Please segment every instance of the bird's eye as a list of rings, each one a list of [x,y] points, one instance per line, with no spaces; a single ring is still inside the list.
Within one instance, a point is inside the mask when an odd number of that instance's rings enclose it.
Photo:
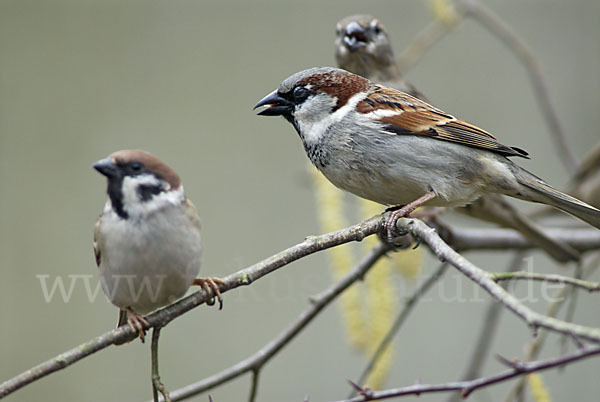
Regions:
[[[296,87],[293,91],[293,96],[295,101],[302,101],[306,99],[310,93],[310,91],[306,88],[302,86],[298,86],[300,87]]]
[[[130,164],[130,169],[134,172],[138,172],[142,171],[143,167],[143,165],[139,162],[134,162]]]
[[[377,23],[374,27],[374,33],[377,35],[379,35],[381,32],[382,31],[380,26]]]

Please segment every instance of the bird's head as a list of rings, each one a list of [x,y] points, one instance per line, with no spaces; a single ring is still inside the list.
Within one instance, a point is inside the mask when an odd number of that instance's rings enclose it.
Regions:
[[[150,153],[140,150],[122,150],[113,153],[106,158],[98,161],[92,166],[108,179],[107,193],[110,199],[112,209],[123,219],[138,218],[170,205],[181,203],[185,199],[180,178],[171,168]]]
[[[338,22],[336,27],[335,56],[339,67],[368,78],[372,78],[381,72],[387,70],[395,65],[393,51],[387,31],[377,19],[368,15],[353,15],[345,18]]]

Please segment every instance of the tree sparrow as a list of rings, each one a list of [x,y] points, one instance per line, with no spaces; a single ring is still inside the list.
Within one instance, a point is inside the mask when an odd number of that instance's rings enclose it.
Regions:
[[[257,103],[255,107],[267,106],[257,114],[267,116],[282,116],[294,126],[302,141],[309,159],[333,184],[358,196],[386,205],[404,205],[392,213],[385,226],[390,237],[397,218],[410,214],[419,205],[455,207],[468,204],[487,193],[498,193],[521,199],[554,206],[600,229],[600,210],[559,191],[511,161],[508,157],[517,156],[528,158],[528,153],[516,147],[505,146],[489,133],[403,92],[376,84],[367,79],[337,68],[323,67],[301,71],[285,79],[280,86]]]
[[[95,163],[93,167],[108,179],[107,191],[109,198],[95,226],[94,241],[94,252],[100,272],[103,290],[111,302],[120,308],[118,327],[126,322],[138,332],[143,342],[148,323],[142,316],[175,301],[184,295],[191,285],[198,285],[221,300],[218,284],[223,282],[217,278],[195,279],[199,271],[202,255],[199,217],[196,209],[190,200],[186,198],[180,178],[173,170],[153,155],[141,150],[121,150]]]
[[[339,67],[346,70],[386,86],[398,89],[420,99],[426,100],[423,94],[408,82],[404,80],[401,72],[396,62],[390,40],[386,29],[377,19],[369,15],[355,15],[344,18],[336,24],[335,57]]]
[[[403,80],[402,75],[394,57],[390,39],[385,28],[376,18],[368,15],[357,15],[344,18],[337,24],[335,45],[336,49],[335,57],[338,62],[338,66],[352,73],[360,75],[382,85],[400,90],[418,98],[427,101],[425,96],[409,83]],[[540,247],[559,262],[566,262],[579,259],[579,253],[567,244],[560,243],[551,238],[534,222],[515,208],[499,195],[488,194],[481,197],[469,205],[454,209],[458,212],[479,219],[494,223],[517,230],[532,242]]]

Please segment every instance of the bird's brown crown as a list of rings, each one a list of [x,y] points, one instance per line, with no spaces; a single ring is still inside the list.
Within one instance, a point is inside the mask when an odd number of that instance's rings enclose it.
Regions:
[[[135,162],[141,163],[149,171],[160,177],[168,183],[171,189],[177,189],[181,184],[181,180],[177,173],[155,156],[143,150],[136,149],[134,150],[121,150],[113,153],[108,157],[113,160],[116,165],[122,165]]]
[[[311,90],[317,92],[323,92],[337,99],[335,110],[345,105],[350,98],[357,93],[362,92],[367,90],[371,84],[369,80],[341,69],[325,67],[306,70],[291,77],[282,83],[282,87],[286,82],[295,83],[290,87],[301,86],[310,86]]]

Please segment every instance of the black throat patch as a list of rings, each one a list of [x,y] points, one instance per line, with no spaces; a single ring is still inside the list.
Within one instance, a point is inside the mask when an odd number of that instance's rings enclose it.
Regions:
[[[108,183],[107,192],[113,208],[117,215],[123,219],[127,219],[130,217],[124,209],[123,198],[122,186],[123,182],[123,178],[120,174],[119,176],[109,178]]]

